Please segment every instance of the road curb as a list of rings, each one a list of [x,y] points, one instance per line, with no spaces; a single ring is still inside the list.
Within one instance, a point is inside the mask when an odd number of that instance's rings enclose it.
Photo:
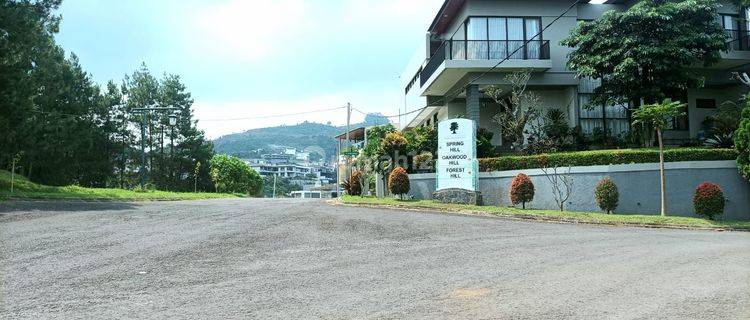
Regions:
[[[582,221],[574,219],[569,219],[553,217],[543,217],[530,215],[514,214],[498,214],[472,210],[441,208],[414,206],[405,206],[382,204],[359,204],[345,203],[339,200],[329,200],[328,203],[332,205],[354,207],[362,207],[378,209],[403,210],[408,211],[438,213],[449,213],[470,216],[495,218],[519,221],[531,221],[552,223],[565,224],[572,224],[602,226],[619,227],[629,227],[659,229],[692,230],[699,231],[708,231],[723,232],[727,231],[740,232],[750,232],[750,229],[726,227],[695,227],[675,225],[648,224],[638,223],[622,223]]]

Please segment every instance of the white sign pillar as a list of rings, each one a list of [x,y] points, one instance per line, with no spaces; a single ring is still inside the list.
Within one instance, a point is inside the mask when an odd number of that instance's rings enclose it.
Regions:
[[[438,156],[436,169],[437,177],[437,183],[436,190],[452,189],[457,188],[472,191],[477,191],[478,179],[478,161],[476,157],[476,122],[468,119],[448,119],[438,123]]]

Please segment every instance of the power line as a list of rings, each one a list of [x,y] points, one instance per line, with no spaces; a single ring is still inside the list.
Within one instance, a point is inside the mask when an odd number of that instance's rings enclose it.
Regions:
[[[378,115],[387,118],[393,118],[414,113],[423,109],[428,108],[426,107],[422,107],[424,108],[417,109],[406,113],[393,115]],[[368,115],[370,113],[365,112],[354,107],[352,109],[364,115]]]
[[[346,108],[346,106],[341,106],[332,108],[313,110],[295,113],[279,114],[262,116],[250,117],[233,118],[215,119],[197,119],[201,122],[220,121],[230,121],[249,120],[262,119],[280,117],[308,114],[313,113],[330,111],[342,109]]]

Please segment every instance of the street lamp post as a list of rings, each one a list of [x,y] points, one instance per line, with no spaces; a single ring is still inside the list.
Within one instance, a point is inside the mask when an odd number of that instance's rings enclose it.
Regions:
[[[140,113],[141,117],[141,163],[139,171],[140,179],[140,186],[142,190],[145,189],[146,161],[146,151],[145,153],[146,145],[146,127],[148,122],[148,118],[151,112],[169,112],[169,122],[171,126],[175,126],[177,118],[175,112],[179,110],[179,108],[171,107],[152,107],[134,108],[132,110],[133,112]]]

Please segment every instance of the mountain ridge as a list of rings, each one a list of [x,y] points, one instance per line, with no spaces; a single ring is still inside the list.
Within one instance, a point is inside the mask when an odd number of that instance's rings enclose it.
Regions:
[[[214,150],[218,153],[223,153],[243,158],[259,158],[262,154],[275,152],[282,146],[295,148],[299,150],[322,150],[324,159],[332,160],[337,152],[337,143],[334,137],[346,131],[346,126],[337,126],[321,123],[304,121],[295,125],[284,125],[252,129],[239,133],[225,135],[213,140]],[[363,122],[351,124],[349,128],[378,125],[389,123],[387,118],[379,114],[368,114]]]

